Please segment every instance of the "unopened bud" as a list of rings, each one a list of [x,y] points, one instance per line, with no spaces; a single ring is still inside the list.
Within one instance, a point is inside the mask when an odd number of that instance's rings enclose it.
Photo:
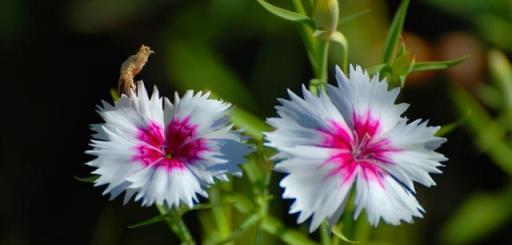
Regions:
[[[332,33],[337,30],[337,26],[339,17],[339,11],[338,0],[316,0],[315,2],[313,14],[313,19],[316,24],[316,28],[320,30],[328,33]]]

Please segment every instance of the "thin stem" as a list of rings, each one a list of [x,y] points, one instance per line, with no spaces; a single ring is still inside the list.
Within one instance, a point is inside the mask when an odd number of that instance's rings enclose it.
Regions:
[[[355,240],[363,244],[367,244],[368,242],[371,230],[371,227],[367,220],[366,215],[361,215],[355,224],[354,231],[354,240]]]
[[[315,74],[315,79],[311,80],[309,87],[312,92],[316,94],[320,91],[324,89],[327,83],[328,73],[328,62],[329,44],[329,40],[324,38],[322,35],[317,38],[317,50],[315,60],[310,62],[317,64],[317,68],[318,69],[314,70]]]
[[[306,236],[300,232],[296,230],[290,229],[288,228],[277,219],[269,215],[265,218],[264,218],[261,225],[262,229],[271,234],[280,238],[284,242],[288,244],[307,245],[315,245],[316,243],[312,241]]]
[[[322,87],[326,84],[327,84],[328,64],[329,41],[330,40],[320,40],[318,45],[319,53],[320,56],[318,57],[319,69],[318,73],[316,74],[319,80],[320,80],[320,84]],[[320,39],[323,37],[319,37]]]
[[[330,237],[328,225],[326,222],[323,222],[321,225],[320,230],[320,234],[321,244],[324,245],[330,245],[331,241],[330,242]]]
[[[220,206],[215,206],[217,207],[212,208],[212,211],[215,222],[219,230],[219,234],[222,239],[229,237],[231,233],[231,229],[229,220],[228,215],[224,207]],[[210,201],[212,205],[217,205],[215,204],[221,203],[221,194],[220,183],[215,186],[210,187]]]
[[[341,67],[344,73],[347,74],[348,70],[348,64],[349,66],[348,59],[348,45],[346,42],[345,45],[342,45],[343,58],[342,61],[342,67]]]
[[[174,220],[172,227],[171,225],[171,227],[177,236],[181,239],[183,245],[184,244],[195,244],[195,243],[192,237],[188,228],[181,218],[172,219]]]
[[[317,44],[316,41],[317,41],[314,36],[314,31],[309,26],[303,25],[297,25],[298,32],[300,36],[303,41],[307,54],[312,66],[312,68],[315,73],[316,74],[319,68],[317,62],[316,58],[317,56],[316,48],[315,48]],[[307,14],[301,0],[292,0],[292,2],[296,11],[301,14],[306,15],[308,15]]]
[[[166,221],[169,227],[176,235],[182,242],[182,244],[195,244],[195,242],[188,228],[181,218],[181,216],[178,212],[174,210],[170,210],[163,206],[157,205],[157,207],[160,213],[163,214],[172,213]]]

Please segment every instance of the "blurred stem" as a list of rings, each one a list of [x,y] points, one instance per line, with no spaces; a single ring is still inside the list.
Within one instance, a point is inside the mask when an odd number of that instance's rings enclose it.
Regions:
[[[366,215],[362,214],[356,222],[355,221],[354,234],[353,239],[357,241],[362,244],[367,244],[369,239],[371,228],[371,227],[367,220]]]
[[[288,244],[307,245],[315,245],[316,243],[312,241],[306,236],[296,230],[290,229],[285,226],[277,219],[268,215],[262,222],[261,226],[263,230],[271,234],[280,238],[284,242]]]
[[[168,214],[170,213],[169,217],[166,221],[169,227],[176,235],[182,242],[182,244],[195,244],[195,241],[194,241],[190,232],[188,228],[181,218],[181,215],[175,210],[169,209],[163,206],[157,204],[157,208],[161,214]]]
[[[223,184],[221,183],[217,183],[217,185],[211,187],[210,190],[210,202],[213,206],[212,211],[215,222],[219,230],[219,234],[221,238],[221,239],[225,239],[229,237],[231,233],[231,230],[228,218],[223,206],[219,205],[217,205],[221,203],[221,193],[220,184]]]
[[[348,71],[348,64],[349,66],[348,59],[348,43],[344,43],[345,44],[341,45],[342,47],[343,56],[342,59],[342,64],[341,68],[346,75]]]
[[[349,195],[347,203],[345,208],[344,213],[342,220],[341,220],[344,233],[346,235],[351,238],[353,237],[354,231],[354,217],[355,205],[354,207],[355,192],[356,191],[352,190]]]
[[[315,49],[316,44],[316,40],[314,36],[314,32],[309,26],[305,25],[297,25],[298,32],[303,42],[306,49],[307,54],[312,66],[313,71],[317,71],[318,70],[318,66],[316,58],[317,57],[317,53]],[[308,15],[307,14],[301,0],[292,0],[292,2],[296,11],[301,14],[306,15]]]
[[[318,70],[316,75],[320,81],[320,88],[323,89],[323,88],[327,82],[328,58],[329,44],[329,40],[323,40],[322,37],[318,37],[321,39],[318,43],[319,55],[318,60],[319,66],[319,70]]]
[[[321,244],[324,245],[329,245],[331,244],[329,232],[329,228],[327,222],[323,222],[321,225],[320,230],[320,234]]]
[[[328,58],[329,44],[329,40],[319,35],[317,45],[317,55],[314,60],[311,60],[311,63],[316,63],[318,69],[314,70],[315,74],[315,79],[312,79],[309,86],[311,92],[317,94],[324,89],[327,82]]]

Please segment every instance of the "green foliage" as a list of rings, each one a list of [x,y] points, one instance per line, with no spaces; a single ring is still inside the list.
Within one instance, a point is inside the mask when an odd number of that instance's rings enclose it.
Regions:
[[[439,137],[444,136],[461,126],[466,122],[471,115],[471,111],[467,111],[465,115],[460,117],[459,119],[454,122],[444,125],[434,134]]]
[[[412,72],[424,71],[433,70],[438,70],[447,69],[451,67],[461,63],[470,57],[467,55],[461,57],[449,60],[440,61],[420,62],[415,62],[412,69]]]
[[[81,182],[88,183],[94,183],[99,177],[99,175],[91,175],[91,176],[80,178],[82,177],[79,177],[75,176],[75,179]]]
[[[291,245],[314,245],[318,243],[312,241],[303,234],[295,230],[287,228],[283,223],[276,218],[271,216],[268,216],[262,220],[261,228],[267,232],[280,238],[281,241]]]
[[[489,193],[477,193],[473,194],[467,199],[463,203],[461,207],[457,208],[447,224],[443,227],[442,234],[443,241],[447,244],[467,244],[471,242],[475,242],[489,235],[502,226],[508,223],[512,215],[512,188],[510,188],[502,193],[491,194]]]
[[[286,20],[292,21],[293,22],[305,24],[313,28],[315,28],[315,24],[313,20],[310,17],[294,12],[275,6],[263,0],[257,0],[258,3],[268,11],[274,15]]]
[[[467,92],[460,88],[454,89],[452,97],[459,112],[470,109],[472,113],[468,118],[466,125],[475,138],[475,142],[479,148],[489,156],[497,166],[507,173],[512,177],[512,144],[509,134],[512,130],[511,121],[512,101],[512,66],[503,53],[495,50],[489,52],[489,68],[494,79],[494,85],[497,89],[485,84],[478,88],[485,88],[479,94],[485,103],[491,103],[491,107],[497,110],[495,118]],[[455,212],[443,228],[442,238],[444,242],[451,244],[465,244],[478,241],[488,236],[498,229],[507,224],[512,216],[512,187],[508,187],[503,193],[476,193],[467,198]],[[499,97],[502,102],[498,107],[491,97]]]
[[[459,114],[463,114],[470,110],[472,115],[468,117],[466,124],[471,133],[476,137],[475,140],[480,149],[489,155],[498,166],[511,175],[512,175],[512,162],[509,160],[512,159],[512,149],[507,144],[504,137],[505,135],[505,130],[498,125],[485,110],[472,96],[462,89],[454,89],[452,93],[452,97],[459,112]]]
[[[251,109],[255,109],[255,100],[248,89],[240,79],[207,44],[201,41],[189,41],[174,39],[170,44],[169,51],[167,55],[171,65],[169,70],[169,76],[176,82],[172,85],[181,90],[193,89],[196,90],[211,90],[221,97],[241,107]],[[172,64],[180,64],[179,66]]]
[[[388,33],[385,43],[383,56],[382,59],[382,63],[388,63],[391,61],[395,48],[398,44],[399,39],[402,31],[406,16],[407,10],[410,0],[403,0],[400,5],[394,17],[390,27]]]
[[[359,243],[358,241],[354,241],[349,239],[344,235],[339,227],[335,226],[333,226],[331,230],[334,235],[338,238],[347,243],[353,244],[357,244]]]

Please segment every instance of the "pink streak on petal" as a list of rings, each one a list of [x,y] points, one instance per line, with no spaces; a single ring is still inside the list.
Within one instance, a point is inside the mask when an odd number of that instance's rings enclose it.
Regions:
[[[358,138],[358,139],[362,139],[365,135],[367,135],[371,137],[375,135],[378,131],[380,126],[380,121],[377,119],[373,118],[370,111],[366,111],[368,112],[362,116],[358,116],[358,115],[354,113],[353,115],[354,129]]]
[[[318,132],[325,138],[319,146],[335,149],[334,153],[329,157],[324,164],[337,164],[330,172],[329,176],[337,175],[343,179],[341,184],[351,183],[356,174],[359,173],[360,177],[367,181],[377,181],[384,189],[383,178],[387,175],[379,164],[392,164],[390,160],[389,154],[398,150],[390,145],[389,140],[376,137],[380,129],[380,120],[376,119],[369,111],[361,116],[353,114],[353,128],[351,129],[341,123],[331,120],[329,129],[318,129]]]
[[[141,163],[145,166],[160,167],[164,167],[171,171],[175,169],[183,169],[188,164],[193,164],[197,161],[202,159],[201,155],[208,150],[206,139],[197,138],[197,125],[191,124],[189,118],[179,119],[174,118],[167,126],[164,133],[163,128],[158,123],[150,122],[146,128],[140,128],[137,137],[141,142],[135,147],[136,153],[132,160]]]
[[[170,154],[175,158],[182,159],[190,164],[196,161],[201,159],[201,154],[208,150],[206,140],[201,138],[197,138],[197,125],[193,125],[190,121],[188,117],[182,119],[174,119],[167,125],[166,132],[166,136],[167,142],[165,148],[165,153]]]

